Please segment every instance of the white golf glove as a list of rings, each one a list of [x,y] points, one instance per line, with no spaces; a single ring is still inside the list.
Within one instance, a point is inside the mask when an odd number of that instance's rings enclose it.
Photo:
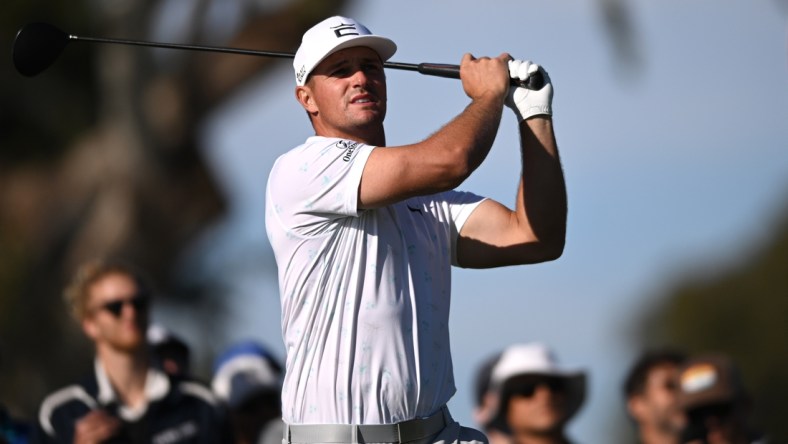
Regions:
[[[510,87],[505,103],[510,108],[515,112],[519,121],[522,121],[530,117],[537,115],[552,115],[552,106],[553,88],[546,71],[530,61],[510,60],[509,65],[510,78],[525,81],[532,75],[540,70],[544,80],[544,86],[538,90],[533,90],[522,87],[514,86]]]

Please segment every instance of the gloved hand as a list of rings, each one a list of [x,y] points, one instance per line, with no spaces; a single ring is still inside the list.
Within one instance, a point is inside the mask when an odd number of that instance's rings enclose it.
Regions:
[[[510,60],[509,65],[510,78],[525,81],[533,74],[540,70],[544,80],[544,86],[538,90],[531,90],[524,87],[512,86],[509,90],[505,103],[510,108],[515,112],[519,121],[522,121],[530,117],[537,115],[552,115],[552,106],[553,88],[546,71],[530,61]]]

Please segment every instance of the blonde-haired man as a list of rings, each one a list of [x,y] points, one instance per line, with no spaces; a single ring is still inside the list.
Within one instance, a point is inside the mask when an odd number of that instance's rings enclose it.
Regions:
[[[58,390],[46,397],[40,406],[35,442],[50,443],[103,443],[107,442],[142,443],[204,443],[227,442],[228,430],[225,417],[210,390],[197,382],[169,376],[154,366],[146,339],[152,288],[140,272],[120,261],[97,260],[83,264],[65,290],[65,298],[73,315],[95,347],[96,357],[92,374],[81,382]]]

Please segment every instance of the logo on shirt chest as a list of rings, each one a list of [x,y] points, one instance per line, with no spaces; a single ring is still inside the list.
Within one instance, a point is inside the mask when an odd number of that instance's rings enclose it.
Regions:
[[[152,439],[152,444],[173,444],[190,440],[199,434],[199,426],[194,420],[188,420],[188,421],[167,429],[155,435]]]

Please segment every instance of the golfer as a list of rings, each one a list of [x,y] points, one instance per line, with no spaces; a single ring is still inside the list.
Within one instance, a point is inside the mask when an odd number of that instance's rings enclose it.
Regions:
[[[531,62],[514,60],[507,54],[477,59],[468,53],[462,58],[460,76],[470,103],[457,116],[428,138],[405,146],[387,147],[384,126],[388,93],[383,63],[395,53],[396,43],[375,34],[353,19],[335,16],[320,22],[305,33],[294,60],[296,98],[309,116],[315,135],[277,159],[267,180],[266,229],[277,260],[282,309],[282,327],[286,350],[286,372],[283,389],[284,443],[402,442],[487,442],[483,433],[458,426],[445,406],[455,392],[449,336],[451,266],[482,268],[542,262],[558,258],[563,252],[566,220],[566,191],[551,122],[552,85],[546,73]],[[481,164],[494,142],[505,103],[518,115],[523,174],[512,178],[513,209],[474,194],[454,190]],[[510,76],[525,80],[540,71],[546,83],[539,91],[510,87]],[[411,97],[420,106],[442,106],[427,97]],[[486,330],[482,325],[466,325],[471,329]]]

